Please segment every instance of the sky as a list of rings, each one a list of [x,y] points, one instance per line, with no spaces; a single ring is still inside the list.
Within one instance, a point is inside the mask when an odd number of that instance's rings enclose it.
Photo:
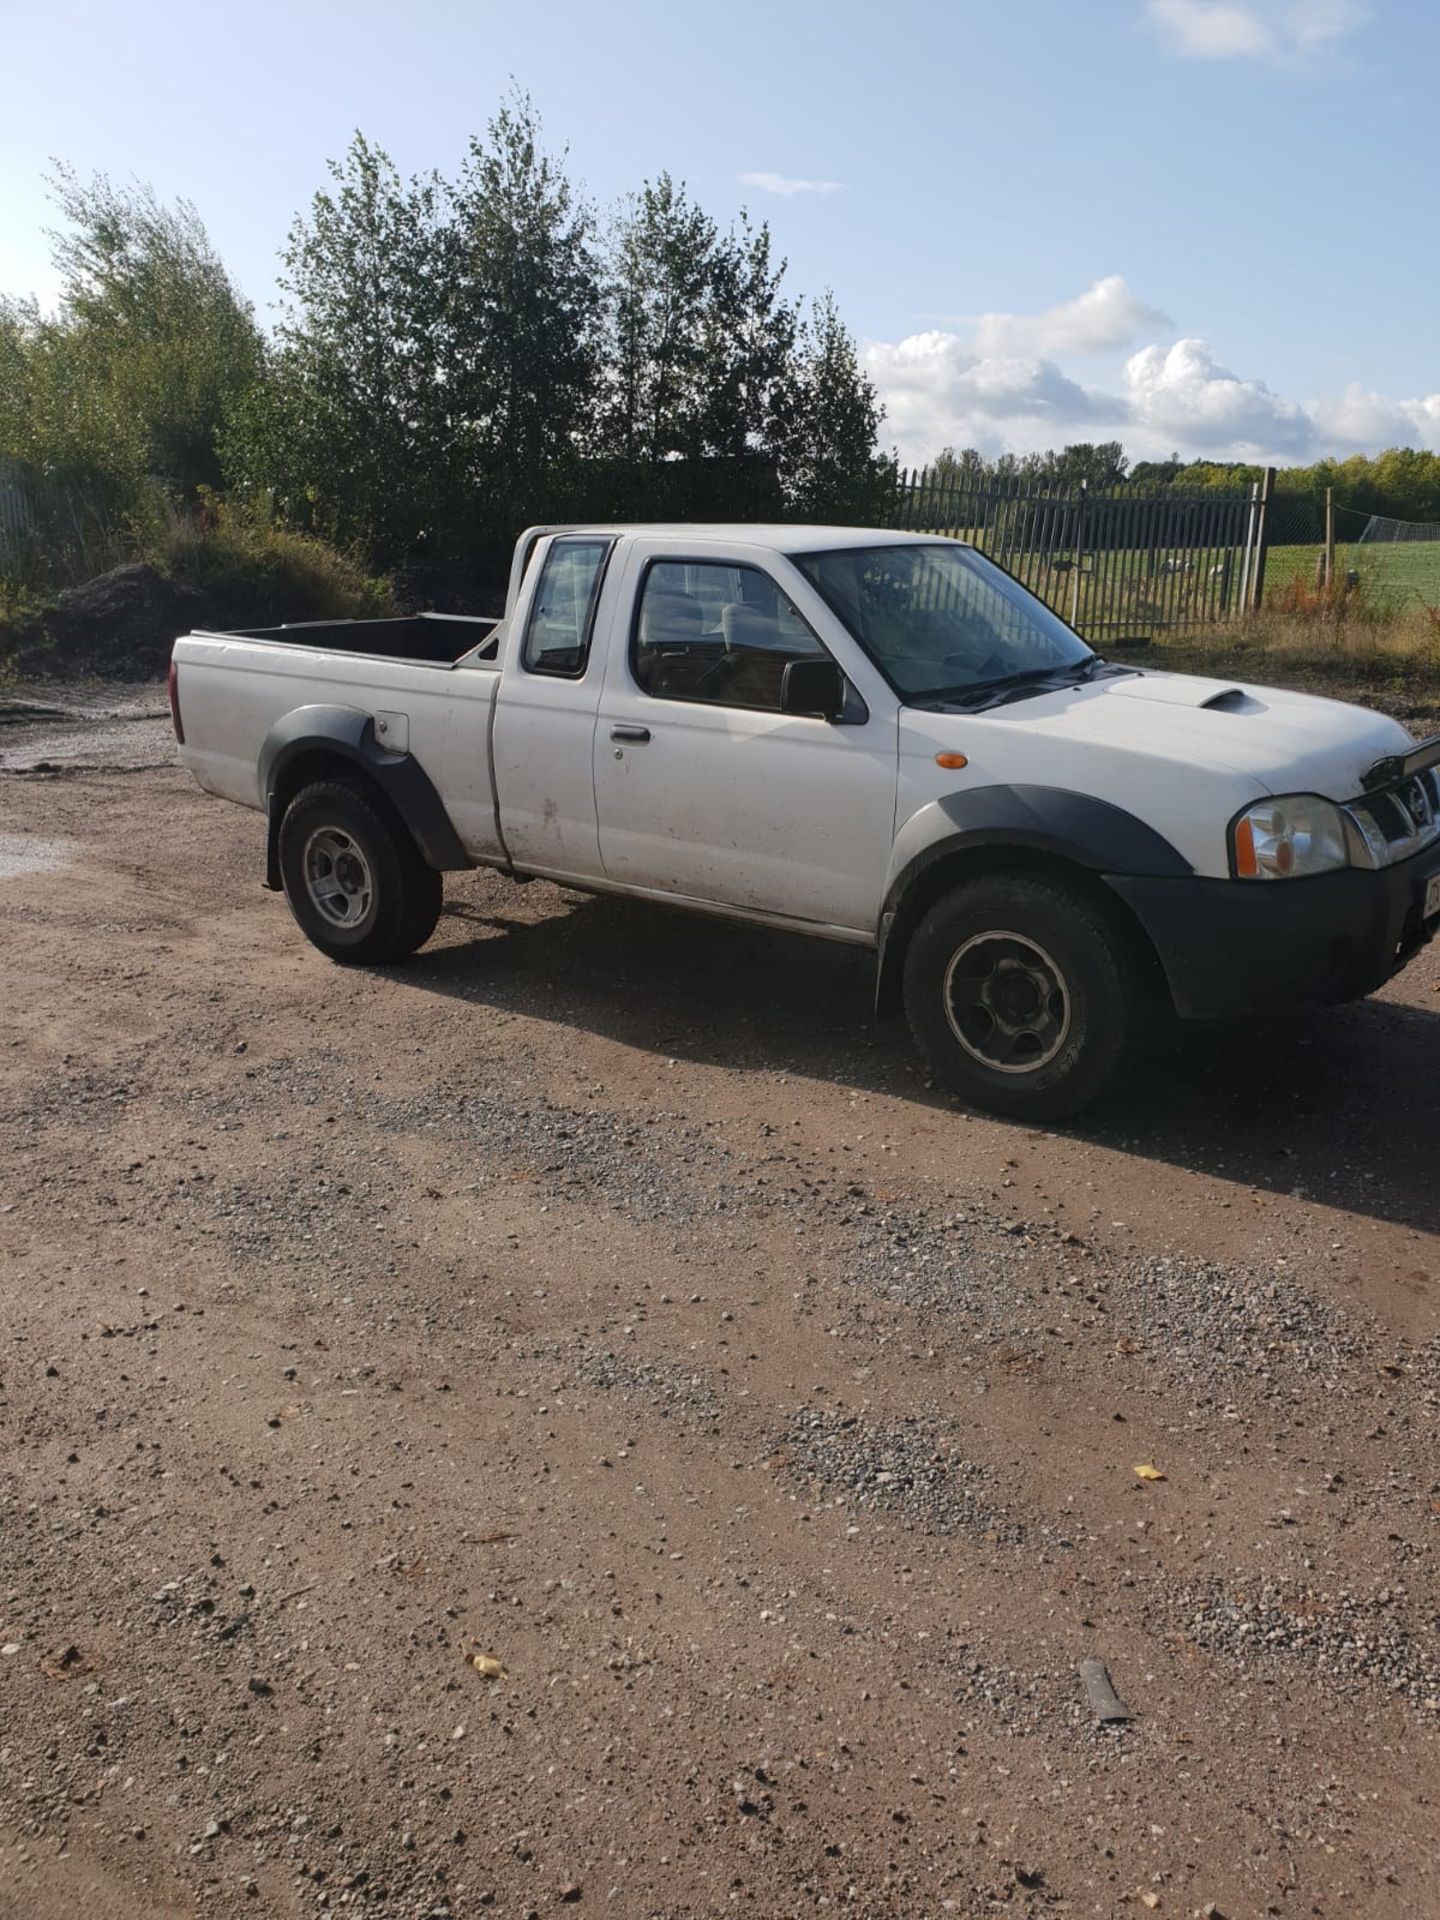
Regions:
[[[0,293],[54,299],[44,175],[52,158],[194,201],[239,286],[274,323],[278,248],[357,128],[386,149],[402,171],[452,171],[513,80],[529,92],[572,173],[601,208],[666,169],[724,222],[743,206],[771,223],[794,294],[833,290],[886,406],[885,443],[917,462],[952,444],[1000,453],[1118,437],[1132,457],[1268,458],[1284,464],[1408,443],[1440,451],[1440,258],[1434,223],[1440,0],[885,0],[551,0],[531,8],[474,0],[251,0],[236,8],[182,0],[0,0]]]

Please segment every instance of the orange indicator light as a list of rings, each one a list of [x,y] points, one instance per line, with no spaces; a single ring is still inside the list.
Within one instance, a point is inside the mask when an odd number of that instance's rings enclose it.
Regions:
[[[1254,842],[1254,833],[1251,821],[1247,818],[1240,821],[1235,832],[1236,869],[1240,877],[1256,877],[1258,873],[1258,864]]]
[[[957,770],[962,769],[968,765],[967,757],[961,753],[947,752],[939,752],[934,756],[936,765],[945,769]]]

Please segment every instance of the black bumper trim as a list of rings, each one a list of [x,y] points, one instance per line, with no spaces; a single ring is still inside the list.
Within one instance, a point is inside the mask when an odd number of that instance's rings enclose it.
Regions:
[[[1426,881],[1440,870],[1440,848],[1433,847],[1383,871],[1352,869],[1306,879],[1275,882],[1106,875],[1108,883],[1132,910],[1156,948],[1178,1013],[1185,1019],[1221,1018],[1278,1002],[1334,1003],[1357,999],[1379,988],[1436,934],[1438,922],[1421,918]]]

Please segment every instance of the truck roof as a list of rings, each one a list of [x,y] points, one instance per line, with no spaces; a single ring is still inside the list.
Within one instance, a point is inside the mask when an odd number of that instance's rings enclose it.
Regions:
[[[530,535],[588,533],[678,536],[689,542],[743,542],[789,554],[841,548],[931,542],[940,536],[878,528],[785,524],[717,523],[607,523],[587,522],[531,528]]]

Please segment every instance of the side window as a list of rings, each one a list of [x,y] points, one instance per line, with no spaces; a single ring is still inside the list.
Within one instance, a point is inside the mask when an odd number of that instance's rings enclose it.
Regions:
[[[547,557],[529,610],[522,657],[528,671],[574,677],[584,674],[599,588],[611,542],[599,540],[561,539],[554,542]]]
[[[825,651],[781,589],[760,569],[723,563],[663,561],[651,563],[643,582],[632,649],[633,673],[642,690],[658,697],[778,712],[784,667],[794,659],[827,657]]]

